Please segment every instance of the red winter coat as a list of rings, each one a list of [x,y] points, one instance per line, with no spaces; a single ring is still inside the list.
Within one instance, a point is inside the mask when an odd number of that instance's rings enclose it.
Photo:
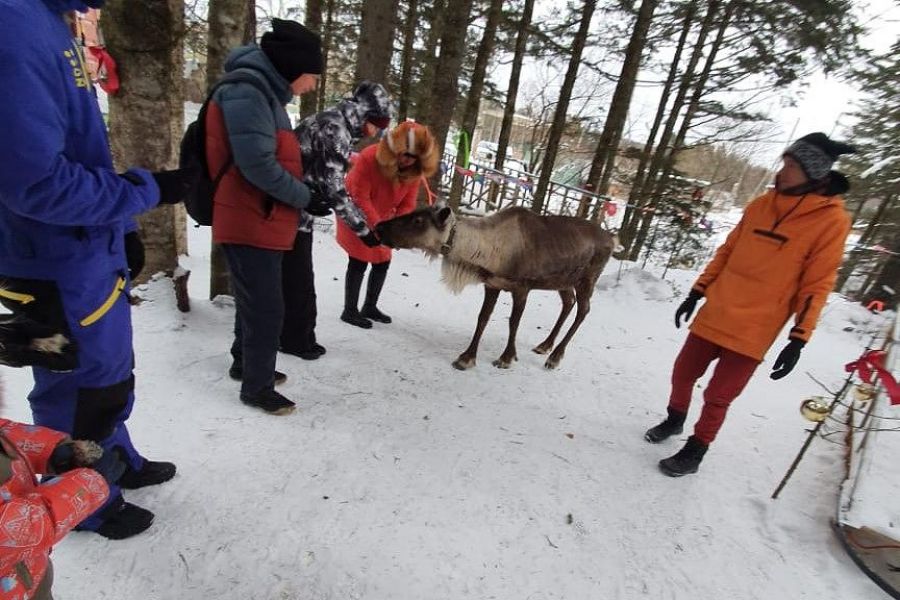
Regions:
[[[100,507],[108,497],[109,489],[103,477],[91,469],[81,468],[74,469],[42,484],[38,484],[35,473],[47,473],[50,455],[59,443],[67,439],[66,435],[50,429],[0,419],[0,542],[0,600],[30,599],[46,573],[51,547],[58,542],[76,525]]]
[[[291,123],[284,106],[292,97],[289,84],[274,71],[274,67],[257,46],[247,46],[233,50],[225,65],[229,74],[238,71],[254,76],[267,86],[271,94],[265,94],[250,83],[236,81],[217,88],[208,104],[206,116],[206,155],[210,178],[214,178],[232,156],[233,160],[215,191],[212,230],[214,242],[245,245],[270,250],[290,250],[293,246],[299,222],[299,206],[305,206],[302,196],[308,197],[308,191],[302,181],[301,153],[298,141],[291,128]]]
[[[373,230],[376,225],[382,221],[412,212],[415,208],[421,180],[417,178],[404,182],[386,176],[376,157],[380,144],[375,144],[364,149],[354,162],[345,180],[346,188],[354,202],[366,215],[368,227]],[[365,262],[375,264],[391,261],[392,251],[387,246],[367,247],[353,231],[342,221],[338,221],[336,238],[341,247],[352,257]]]

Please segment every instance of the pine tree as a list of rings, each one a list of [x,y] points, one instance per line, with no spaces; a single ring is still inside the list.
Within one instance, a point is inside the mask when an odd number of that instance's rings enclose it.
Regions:
[[[874,299],[886,302],[889,307],[895,307],[900,299],[900,134],[900,40],[889,51],[872,59],[867,67],[855,73],[854,79],[869,94],[853,114],[857,119],[848,137],[857,150],[857,154],[849,156],[847,172],[852,184],[847,201],[860,207],[865,203],[873,200],[877,206],[875,213],[867,216],[869,223],[841,270],[836,287],[866,303]],[[856,213],[866,216],[862,209]]]

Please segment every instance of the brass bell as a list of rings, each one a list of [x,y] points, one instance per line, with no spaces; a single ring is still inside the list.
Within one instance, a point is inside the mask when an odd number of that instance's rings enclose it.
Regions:
[[[800,411],[803,417],[812,422],[821,422],[826,419],[830,412],[829,406],[825,401],[824,397],[820,396],[815,396],[804,400],[801,404]]]
[[[854,397],[857,402],[861,404],[868,402],[874,398],[876,390],[874,385],[866,383],[862,383],[854,386]]]

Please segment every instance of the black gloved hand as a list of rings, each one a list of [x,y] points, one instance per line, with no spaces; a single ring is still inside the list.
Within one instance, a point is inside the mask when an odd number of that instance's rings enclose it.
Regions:
[[[35,366],[62,372],[74,370],[78,365],[76,344],[58,330],[32,320],[24,315],[3,315],[0,319],[0,363],[14,367]]]
[[[303,209],[308,213],[314,216],[326,216],[331,212],[332,208],[325,195],[320,192],[317,187],[309,184],[310,194],[310,199],[309,204]]]
[[[151,173],[160,190],[160,204],[177,204],[183,202],[188,195],[197,183],[201,174],[199,167],[189,167],[181,169],[159,171]]]
[[[773,371],[770,375],[771,379],[776,380],[781,379],[791,372],[799,360],[801,352],[806,343],[802,340],[791,338],[789,342],[779,354],[773,366]]]
[[[66,440],[57,445],[50,456],[49,465],[53,473],[57,474],[64,473],[74,468],[89,466],[101,458],[104,452],[103,448],[95,442],[90,440]]]
[[[137,231],[133,231],[125,234],[124,239],[124,245],[127,264],[129,271],[130,279],[135,280],[142,270],[145,264],[145,248]]]
[[[365,236],[360,237],[361,241],[368,247],[375,247],[381,245],[380,240],[374,232],[370,230]]]
[[[690,319],[695,309],[697,303],[704,295],[700,292],[692,289],[686,299],[681,304],[676,311],[675,316],[675,322],[676,328],[680,328],[682,317],[685,323]]]

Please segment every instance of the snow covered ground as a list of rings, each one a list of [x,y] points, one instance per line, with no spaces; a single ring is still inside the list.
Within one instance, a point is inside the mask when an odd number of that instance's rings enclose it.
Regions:
[[[656,461],[675,452],[689,433],[654,447],[641,434],[664,415],[671,365],[686,333],[673,327],[672,314],[696,273],[670,270],[666,282],[649,273],[610,265],[600,281],[591,312],[557,371],[547,372],[530,348],[542,340],[559,310],[556,293],[532,293],[519,334],[519,361],[508,371],[490,366],[505,344],[509,300],[503,296],[483,340],[477,368],[459,373],[449,363],[469,342],[482,295],[476,287],[452,297],[439,283],[439,266],[412,252],[396,252],[380,306],[396,321],[364,331],[339,322],[346,257],[328,233],[318,232],[315,246],[319,315],[318,336],[329,352],[315,363],[280,355],[278,367],[290,376],[281,391],[298,402],[299,410],[288,418],[265,415],[238,402],[238,384],[226,377],[233,307],[206,301],[208,229],[192,230],[192,313],[178,313],[168,280],[155,281],[140,292],[147,300],[134,310],[138,400],[129,425],[136,443],[149,457],[176,461],[179,475],[166,485],[128,493],[127,498],[156,512],[156,522],[148,533],[116,543],[88,533],[73,533],[54,550],[57,599],[230,599],[513,600],[850,598],[860,600],[886,597],[847,557],[830,529],[843,469],[841,447],[817,439],[778,501],[769,498],[800,446],[809,425],[797,412],[802,398],[823,392],[804,372],[835,388],[843,378],[843,364],[858,357],[871,329],[885,321],[835,297],[795,373],[776,383],[767,378],[777,347],[730,412],[728,421],[697,475],[673,480],[658,473]],[[29,372],[3,369],[9,416],[28,421]],[[899,524],[895,494],[884,507]],[[690,419],[699,412],[699,389]]]

